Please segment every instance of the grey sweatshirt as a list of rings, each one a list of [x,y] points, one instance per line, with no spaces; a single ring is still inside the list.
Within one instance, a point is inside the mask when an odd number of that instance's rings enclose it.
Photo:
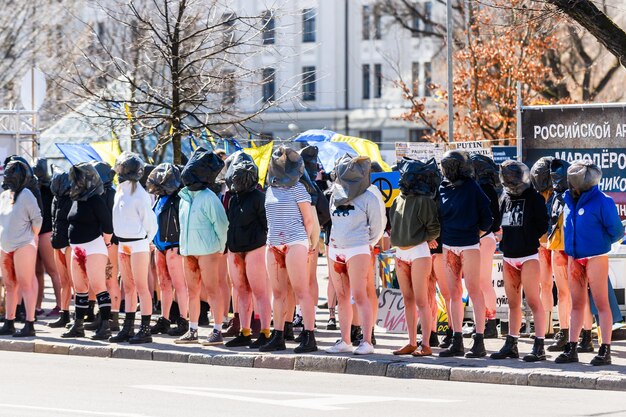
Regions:
[[[42,215],[37,200],[32,193],[27,189],[23,189],[18,196],[17,201],[13,202],[13,192],[6,190],[0,194],[0,248],[5,252],[10,253],[30,243],[34,238],[33,228],[40,228],[43,220]]]
[[[365,192],[357,197],[348,204],[340,207],[335,206],[334,198],[331,197],[330,206],[332,225],[330,236],[330,245],[337,248],[344,249],[360,246],[375,245],[383,235],[386,222],[385,207],[379,191],[375,186],[370,186]]]

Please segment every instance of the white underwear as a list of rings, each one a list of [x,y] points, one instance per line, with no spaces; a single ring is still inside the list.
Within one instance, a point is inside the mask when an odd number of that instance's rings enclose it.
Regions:
[[[421,258],[430,258],[431,256],[429,247],[427,242],[423,242],[420,244],[412,247],[408,249],[395,248],[395,258],[406,263],[411,263],[415,260]]]
[[[539,260],[538,254],[534,254],[529,256],[517,258],[513,258],[503,257],[503,261],[505,262],[514,268],[519,271],[522,267],[525,262],[532,260]]]
[[[451,246],[443,244],[443,246],[442,244],[443,249],[453,252],[456,256],[461,256],[462,252],[468,250],[480,250],[480,245],[478,242],[477,244],[466,246]]]
[[[142,239],[135,241],[125,242],[119,241],[118,252],[123,253],[127,255],[132,255],[130,254],[136,253],[149,252],[150,250],[149,239]]]
[[[91,241],[86,243],[76,244],[69,244],[72,249],[72,256],[74,257],[81,252],[86,256],[94,254],[100,254],[108,256],[108,253],[106,245],[102,236],[101,236]]]
[[[366,255],[371,256],[371,248],[368,244],[349,248],[337,248],[329,245],[328,251],[328,255],[329,259],[335,262],[343,263],[347,263],[352,257],[359,255]]]

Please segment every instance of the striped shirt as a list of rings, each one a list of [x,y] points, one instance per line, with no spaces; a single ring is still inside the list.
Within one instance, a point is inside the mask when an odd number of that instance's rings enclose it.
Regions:
[[[299,182],[291,187],[269,187],[266,192],[265,199],[265,205],[268,228],[267,244],[275,246],[285,245],[297,241],[309,240],[298,204],[304,202],[311,203],[311,198],[303,185]]]

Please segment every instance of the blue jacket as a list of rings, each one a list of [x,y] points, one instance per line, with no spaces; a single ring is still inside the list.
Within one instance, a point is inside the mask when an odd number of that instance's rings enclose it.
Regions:
[[[221,202],[214,192],[208,189],[197,191],[191,191],[186,187],[180,191],[179,215],[180,225],[180,254],[184,256],[199,256],[217,253],[224,253],[228,226],[228,221],[225,210]]]
[[[493,222],[493,218],[490,206],[490,200],[475,181],[467,178],[462,184],[455,186],[447,181],[443,181],[439,189],[441,203],[440,207],[441,215],[441,232],[442,244],[450,246],[470,246],[480,243],[479,231],[488,232]]]
[[[596,186],[582,194],[576,203],[569,190],[564,195],[565,207],[563,212],[564,220],[563,229],[565,241],[565,252],[576,259],[600,255],[607,253],[611,250],[611,245],[624,237],[624,230],[613,199],[602,192]]]

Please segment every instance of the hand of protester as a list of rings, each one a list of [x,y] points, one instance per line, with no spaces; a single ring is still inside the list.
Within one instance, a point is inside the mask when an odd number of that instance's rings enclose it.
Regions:
[[[438,245],[437,241],[436,240],[432,240],[428,242],[429,249],[437,249]]]

